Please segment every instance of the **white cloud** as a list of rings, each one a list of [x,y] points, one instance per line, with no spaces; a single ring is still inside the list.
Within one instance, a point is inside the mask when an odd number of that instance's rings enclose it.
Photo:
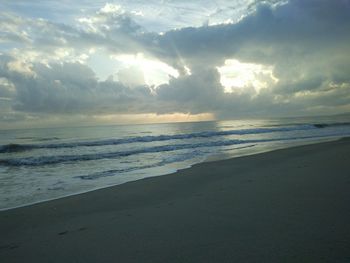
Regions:
[[[105,14],[109,14],[111,13],[120,15],[119,14],[125,13],[124,12],[121,7],[120,5],[110,4],[112,3],[106,3],[105,6],[100,9],[99,13]]]
[[[266,88],[278,82],[278,80],[273,74],[273,67],[271,66],[251,63],[242,63],[238,60],[234,59],[227,59],[222,67],[217,67],[219,72],[221,76],[220,80],[221,84],[225,87],[225,92],[232,92],[236,88],[245,88],[251,86],[258,92],[261,88]]]
[[[114,55],[110,57],[123,64],[128,68],[132,67],[142,71],[143,77],[144,75],[145,84],[150,85],[158,85],[169,82],[169,77],[173,77],[177,78],[179,75],[178,71],[172,67],[160,61],[155,58],[147,58],[141,53],[133,55],[128,54]],[[132,72],[128,73],[132,75]]]
[[[142,68],[139,67],[135,65],[130,65],[129,67],[119,70],[116,75],[117,75],[118,79],[122,84],[126,86],[133,87],[141,86],[146,84],[144,73],[142,69]]]
[[[13,83],[8,80],[7,78],[1,77],[0,78],[0,99],[4,100],[11,100],[11,98],[15,96],[16,92],[16,89]]]

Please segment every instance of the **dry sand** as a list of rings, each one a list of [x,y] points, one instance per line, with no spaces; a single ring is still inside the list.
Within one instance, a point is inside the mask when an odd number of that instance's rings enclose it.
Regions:
[[[228,160],[200,164],[174,174],[141,180],[110,188],[21,208],[0,212],[0,263],[21,262],[123,262],[202,262],[350,262],[350,139],[298,147]]]

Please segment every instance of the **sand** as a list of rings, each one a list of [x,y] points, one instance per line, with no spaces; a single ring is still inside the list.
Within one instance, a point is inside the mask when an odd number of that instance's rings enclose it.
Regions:
[[[350,139],[343,139],[338,141],[279,150],[267,153],[221,161],[200,164],[174,174],[146,179],[88,193],[21,208],[0,212],[0,262],[6,263],[15,262],[153,262],[318,262],[350,262]]]

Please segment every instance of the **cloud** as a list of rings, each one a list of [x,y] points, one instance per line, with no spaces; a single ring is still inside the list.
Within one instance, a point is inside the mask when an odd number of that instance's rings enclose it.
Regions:
[[[279,6],[275,8],[265,5],[258,6],[256,11],[236,24],[223,24],[209,27],[191,28],[170,31],[161,36],[157,36],[158,45],[153,47],[153,52],[168,63],[177,67],[189,66],[192,71],[204,65],[208,68],[213,68],[224,64],[225,60],[232,58],[245,62],[273,66],[273,74],[280,81],[264,90],[263,95],[245,92],[225,95],[220,103],[221,110],[226,115],[244,112],[271,114],[278,113],[302,114],[310,113],[308,109],[317,108],[322,108],[327,98],[339,96],[339,100],[331,99],[334,109],[343,104],[344,100],[340,98],[349,81],[350,67],[350,15],[350,1],[308,1],[294,0],[285,5]]]
[[[98,81],[94,73],[88,66],[78,63],[65,63],[61,64],[55,63],[48,65],[37,63],[31,65],[31,71],[34,73],[29,75],[24,72],[15,70],[9,66],[13,61],[7,57],[0,57],[2,67],[0,69],[0,78],[5,81],[0,86],[2,93],[4,93],[6,85],[16,87],[16,92],[11,95],[13,99],[13,109],[17,111],[36,113],[66,114],[69,113],[106,113],[117,112],[124,113],[143,112],[146,104],[151,104],[152,97],[150,89],[145,86],[141,86],[130,88],[117,81],[110,78],[104,81]],[[6,93],[8,97],[10,93]]]
[[[193,74],[170,79],[169,84],[164,84],[158,87],[157,91],[157,95],[158,100],[167,102],[171,105],[162,111],[179,111],[179,109],[183,112],[189,112],[195,114],[203,112],[212,112],[218,105],[218,97],[223,94],[223,88],[220,82],[220,75],[216,69],[211,69],[201,68],[191,73]]]
[[[16,91],[15,86],[6,78],[1,78],[0,76],[0,99],[9,99],[13,97],[15,95]]]
[[[143,70],[138,67],[134,65],[124,69],[119,70],[117,74],[118,80],[122,83],[127,86],[135,87],[145,85],[145,80]]]
[[[274,8],[266,5],[259,5],[254,13],[246,17],[237,24],[222,24],[214,26],[192,27],[169,31],[162,35],[157,35],[157,43],[154,47],[154,52],[159,52],[159,56],[164,56],[165,59],[182,59],[192,65],[204,61],[215,64],[231,56],[246,61],[251,61],[255,63],[270,64],[287,57],[294,57],[298,59],[307,53],[315,54],[340,47],[345,48],[349,40],[350,19],[348,15],[350,7],[349,1],[310,1],[292,0],[288,4]]]
[[[2,38],[0,43],[12,44],[14,48],[0,56],[0,96],[11,99],[12,110],[16,112],[55,114],[70,114],[153,113],[164,114],[178,112],[195,114],[202,113],[212,113],[221,118],[282,115],[296,115],[334,113],[350,110],[350,4],[350,0],[334,1],[328,0],[316,1],[291,0],[284,4],[279,1],[264,1],[263,5],[250,0],[251,12],[235,23],[215,23],[202,26],[173,29],[161,34],[148,31],[135,16],[138,10],[127,10],[119,6],[107,4],[93,14],[77,18],[75,25],[61,24],[42,19],[24,18],[11,14],[2,17]],[[147,78],[137,65],[119,71],[118,80],[111,78],[103,81],[99,80],[94,71],[85,63],[91,49],[97,50],[102,49],[111,56],[143,54],[173,67],[179,71],[179,77],[169,76],[169,82],[156,86],[148,86],[144,84]],[[263,79],[268,84],[258,90],[251,83],[241,87],[233,87],[229,94],[222,85],[219,69],[230,59],[242,63],[248,63],[259,68],[268,68],[276,81],[271,81],[272,77],[267,74],[258,75],[252,71],[247,75]],[[243,68],[234,72],[243,72],[250,69]],[[216,13],[225,12],[218,9]]]
[[[142,27],[133,20],[130,13],[115,5],[107,4],[91,16],[77,18],[74,25],[53,22],[46,19],[38,18],[22,17],[15,13],[5,12],[0,12],[0,47],[4,47],[12,55],[19,58],[24,61],[32,61],[49,62],[54,60],[63,62],[79,61],[82,56],[89,56],[89,51],[92,48],[103,48],[115,54],[124,53],[134,53],[142,51],[144,49],[136,38],[142,33]]]

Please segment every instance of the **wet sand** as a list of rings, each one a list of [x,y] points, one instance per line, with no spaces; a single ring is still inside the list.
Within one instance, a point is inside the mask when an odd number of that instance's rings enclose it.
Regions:
[[[0,212],[0,262],[8,263],[13,262],[153,262],[306,262],[350,262],[350,139],[285,149],[251,156],[200,164],[174,174],[146,179],[92,192],[7,211]]]

